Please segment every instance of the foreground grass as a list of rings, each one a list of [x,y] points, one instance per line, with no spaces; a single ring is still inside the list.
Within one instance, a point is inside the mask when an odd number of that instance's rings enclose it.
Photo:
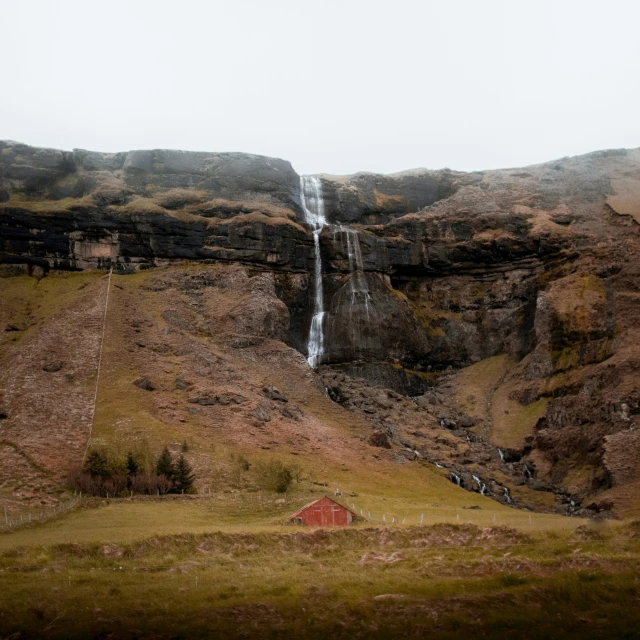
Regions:
[[[22,634],[41,637],[200,637],[215,635],[222,637],[464,637],[472,633],[480,637],[608,637],[635,638],[640,624],[639,590],[640,546],[636,528],[624,524],[616,529],[595,530],[583,527],[576,532],[527,534],[503,527],[481,528],[474,525],[439,524],[427,527],[378,527],[308,531],[291,527],[286,532],[236,533],[221,532],[152,537],[127,544],[59,544],[34,547],[15,547],[0,554],[0,635]]]

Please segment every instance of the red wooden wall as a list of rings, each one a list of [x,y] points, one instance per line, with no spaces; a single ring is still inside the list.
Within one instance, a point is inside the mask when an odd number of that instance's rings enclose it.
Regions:
[[[296,514],[296,517],[301,519],[304,526],[346,526],[350,524],[352,519],[352,513],[340,505],[325,497],[311,504]]]

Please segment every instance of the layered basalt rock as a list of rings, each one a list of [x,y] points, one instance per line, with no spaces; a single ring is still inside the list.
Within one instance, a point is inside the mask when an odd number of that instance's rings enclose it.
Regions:
[[[1,262],[37,265],[47,269],[78,269],[112,265],[124,269],[152,266],[166,260],[236,260],[302,269],[307,266],[310,243],[304,230],[296,221],[299,196],[298,177],[288,162],[254,155],[234,153],[203,153],[160,150],[107,154],[77,150],[70,152],[34,148],[16,143],[0,142]]]
[[[525,420],[508,422],[518,433],[507,444],[524,459],[539,486],[562,486],[577,496],[615,488],[635,476],[635,467],[624,460],[625,442],[634,452],[638,393],[640,276],[635,265],[640,254],[638,216],[640,192],[640,150],[618,150],[590,154],[520,169],[468,173],[420,170],[387,176],[365,174],[343,177],[321,176],[327,222],[320,236],[325,305],[323,365],[411,396],[438,385],[438,377],[504,353],[514,365],[495,386],[510,416],[521,411]],[[181,260],[238,263],[269,276],[269,305],[263,307],[261,291],[253,291],[223,317],[240,346],[262,326],[267,337],[286,341],[304,355],[313,311],[314,242],[300,205],[300,179],[288,162],[245,154],[195,153],[156,150],[106,154],[83,151],[64,152],[0,142],[0,263],[33,269],[146,268]],[[487,426],[497,446],[501,443],[495,415]],[[358,265],[353,260],[353,243],[358,242]]]

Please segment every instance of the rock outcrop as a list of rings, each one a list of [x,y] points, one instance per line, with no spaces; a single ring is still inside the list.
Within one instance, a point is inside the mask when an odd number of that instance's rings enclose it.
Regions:
[[[523,482],[566,492],[581,501],[638,480],[637,466],[624,456],[637,449],[636,424],[640,399],[639,371],[640,253],[640,149],[598,152],[520,169],[468,173],[419,170],[390,175],[320,176],[327,222],[320,235],[325,310],[323,366],[330,372],[412,397],[426,393],[454,413],[441,419],[457,423],[467,410],[472,429],[488,445],[513,450]],[[216,272],[216,282],[198,284],[238,290],[231,306],[209,307],[194,285],[191,309],[177,306],[163,311],[163,320],[174,329],[207,336],[222,332],[230,349],[251,349],[267,340],[284,342],[305,355],[313,308],[314,240],[300,203],[300,178],[288,162],[249,154],[195,153],[161,150],[106,154],[78,150],[65,152],[0,141],[0,263],[6,273],[109,268],[125,273],[188,261],[231,265],[227,273]],[[453,392],[456,372],[501,355],[511,363],[489,384],[476,383],[483,395],[470,402]],[[280,406],[253,407],[254,418],[263,425]],[[27,317],[6,321],[19,332],[29,325]],[[460,483],[474,484],[456,467]],[[349,386],[341,383],[332,391],[337,397]]]

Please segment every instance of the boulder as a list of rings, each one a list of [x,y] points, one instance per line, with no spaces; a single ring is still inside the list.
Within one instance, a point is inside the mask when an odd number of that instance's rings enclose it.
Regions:
[[[186,380],[180,376],[178,376],[175,380],[175,388],[179,390],[188,390],[192,388],[194,384]]]
[[[269,413],[266,407],[261,404],[259,404],[252,413],[254,417],[261,422],[270,422],[271,418]]]
[[[214,395],[207,395],[203,396],[192,397],[188,399],[188,402],[201,405],[202,406],[212,406],[218,404],[219,400],[218,401],[218,396]]]
[[[142,377],[134,380],[134,385],[141,389],[148,391],[152,391],[155,390],[155,387],[148,377]]]
[[[390,449],[391,445],[388,434],[384,431],[380,430],[376,430],[369,436],[368,441],[372,446]]]
[[[45,364],[42,368],[44,372],[50,373],[54,373],[59,371],[63,368],[64,364],[62,360],[56,360]]]
[[[282,392],[273,386],[264,386],[262,390],[265,396],[271,400],[282,402],[288,402],[288,397]]]

